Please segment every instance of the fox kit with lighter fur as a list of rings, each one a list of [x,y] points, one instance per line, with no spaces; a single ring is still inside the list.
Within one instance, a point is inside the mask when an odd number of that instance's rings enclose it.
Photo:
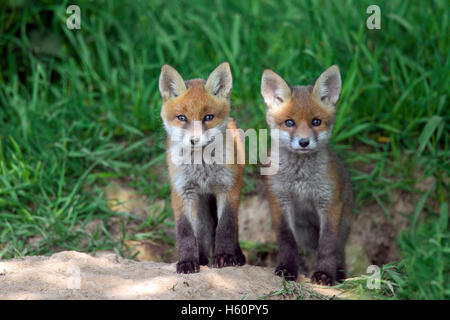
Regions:
[[[230,139],[233,154],[237,156],[243,149],[242,141],[236,131],[226,129],[238,129],[230,115],[230,94],[232,86],[232,77],[229,63],[221,63],[210,75],[207,80],[197,79],[185,81],[175,69],[167,65],[162,66],[159,82],[159,87],[163,102],[161,114],[165,128],[168,134],[166,152],[171,188],[171,204],[175,215],[178,256],[177,273],[190,273],[199,272],[199,266],[208,264],[209,258],[212,252],[212,267],[243,265],[246,261],[238,242],[238,212],[242,182],[243,165],[234,161],[231,165],[224,161],[206,162],[202,157],[199,162],[174,161],[180,151],[185,151],[193,155],[208,149],[219,133],[224,137],[223,141]],[[231,151],[228,145],[223,151],[224,157]]]
[[[338,66],[332,66],[321,74],[313,86],[290,86],[277,74],[270,70],[265,70],[262,77],[261,90],[263,99],[267,108],[267,122],[272,130],[279,130],[279,170],[275,175],[267,176],[267,182],[273,225],[275,229],[279,248],[279,263],[274,273],[282,275],[289,280],[296,280],[299,269],[303,272],[313,271],[312,280],[318,284],[331,285],[336,281],[345,278],[344,246],[347,238],[352,209],[352,191],[349,175],[339,159],[328,145],[335,118],[335,111],[341,90],[341,78]]]

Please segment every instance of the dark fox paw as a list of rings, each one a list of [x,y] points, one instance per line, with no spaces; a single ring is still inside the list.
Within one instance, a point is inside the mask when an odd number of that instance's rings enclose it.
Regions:
[[[330,274],[326,272],[322,271],[318,271],[314,272],[311,278],[312,282],[317,284],[320,285],[330,286],[334,284],[334,280]]]
[[[198,273],[200,270],[199,263],[194,261],[184,261],[182,262],[178,262],[177,265],[177,273],[183,273],[187,274],[192,273]]]
[[[338,270],[337,275],[337,282],[342,283],[344,280],[345,282],[346,276],[346,272],[342,270]]]
[[[284,276],[285,280],[288,281],[296,281],[298,275],[298,271],[296,267],[291,266],[283,264],[278,265],[275,270],[275,275],[282,277]]]
[[[235,256],[237,263],[238,266],[241,266],[246,264],[246,258],[242,252],[241,251],[237,253],[236,252]]]
[[[216,268],[220,268],[230,266],[241,266],[245,264],[246,260],[244,255],[242,254],[217,254],[219,255],[214,255],[212,259],[212,267]]]
[[[199,264],[202,265],[208,265],[209,261],[208,257],[203,255],[200,255],[199,260]]]

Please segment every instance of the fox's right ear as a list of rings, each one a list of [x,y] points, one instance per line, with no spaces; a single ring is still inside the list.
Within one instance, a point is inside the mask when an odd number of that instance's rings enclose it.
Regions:
[[[166,64],[162,66],[159,81],[159,89],[164,103],[170,99],[182,95],[186,90],[186,86],[184,81],[180,74],[172,67]]]
[[[210,74],[206,82],[205,87],[206,91],[215,96],[224,98],[229,99],[230,94],[232,87],[232,76],[230,66],[228,62],[223,62]]]
[[[313,95],[327,107],[331,110],[334,110],[339,99],[341,91],[342,83],[339,68],[337,65],[333,65],[323,72],[317,80],[314,86],[313,91]]]
[[[261,93],[265,103],[267,107],[271,108],[275,108],[279,106],[290,98],[292,93],[290,88],[288,84],[277,74],[273,70],[266,69],[263,73],[261,83]]]

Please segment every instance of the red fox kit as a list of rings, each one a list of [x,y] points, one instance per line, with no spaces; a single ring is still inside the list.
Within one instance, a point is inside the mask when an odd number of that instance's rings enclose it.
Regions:
[[[341,78],[338,66],[332,66],[320,75],[314,86],[290,86],[277,74],[270,70],[265,70],[262,77],[261,92],[267,108],[266,118],[271,130],[279,130],[279,169],[277,173],[267,177],[267,182],[272,218],[279,247],[279,263],[275,273],[289,280],[296,280],[300,265],[307,271],[305,259],[308,253],[315,259],[315,266],[310,266],[313,270],[312,279],[316,283],[328,285],[345,278],[344,246],[347,238],[352,209],[352,193],[350,180],[347,172],[341,162],[328,146],[335,118],[335,111],[341,90]],[[298,248],[304,253],[299,257]]]
[[[215,140],[211,132],[214,130],[224,135],[231,135],[232,148],[241,151],[243,146],[239,135],[228,129],[237,129],[233,119],[229,117],[230,107],[230,94],[232,86],[232,77],[229,63],[221,63],[210,75],[207,80],[197,79],[185,81],[175,69],[167,65],[162,67],[159,83],[159,87],[163,102],[161,116],[168,135],[166,152],[171,186],[171,203],[175,216],[178,254],[177,273],[190,273],[199,272],[199,265],[207,265],[212,251],[212,267],[243,265],[246,261],[238,242],[238,208],[239,208],[243,166],[235,161],[231,165],[217,162],[181,163],[174,160],[181,149],[192,153],[204,150]]]

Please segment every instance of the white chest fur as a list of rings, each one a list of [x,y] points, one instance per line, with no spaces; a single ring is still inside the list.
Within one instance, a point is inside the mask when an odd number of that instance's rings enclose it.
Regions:
[[[280,157],[280,163],[279,172],[270,179],[273,191],[282,198],[286,197],[291,198],[288,200],[301,204],[305,208],[309,206],[317,206],[326,205],[332,198],[332,186],[327,174],[328,168],[328,153],[325,151],[311,155],[299,156],[291,153],[287,153]]]
[[[178,193],[183,194],[195,193],[197,194],[220,193],[225,192],[230,189],[233,183],[233,174],[231,170],[223,165],[215,164],[182,164],[176,168],[176,172],[174,174],[172,182]]]

